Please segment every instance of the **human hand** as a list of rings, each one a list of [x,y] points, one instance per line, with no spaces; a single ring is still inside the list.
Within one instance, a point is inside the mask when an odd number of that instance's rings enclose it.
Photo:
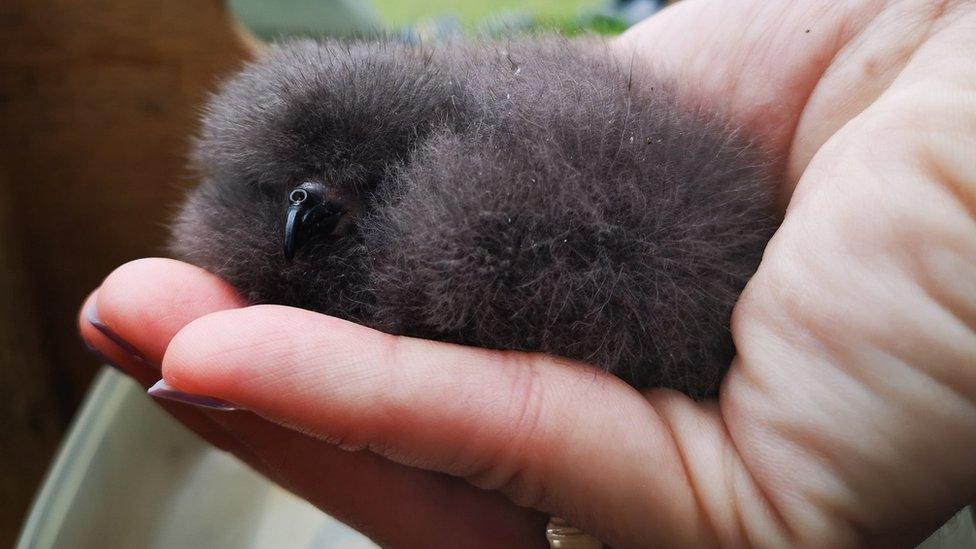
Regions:
[[[622,58],[669,71],[692,93],[722,109],[765,142],[782,164],[785,219],[734,313],[733,330],[738,353],[717,401],[698,403],[668,389],[639,392],[592,368],[545,356],[482,350],[396,337],[310,312],[274,306],[246,307],[229,286],[194,267],[168,260],[142,260],[119,268],[90,298],[102,322],[145,357],[136,361],[81,316],[82,336],[147,386],[158,379],[157,363],[170,384],[188,393],[217,396],[253,412],[213,412],[166,402],[167,409],[214,443],[383,544],[405,546],[512,546],[541,544],[545,513],[557,514],[615,546],[911,544],[932,530],[976,493],[976,370],[976,5],[964,2],[726,2],[687,0],[632,29],[614,44]]]

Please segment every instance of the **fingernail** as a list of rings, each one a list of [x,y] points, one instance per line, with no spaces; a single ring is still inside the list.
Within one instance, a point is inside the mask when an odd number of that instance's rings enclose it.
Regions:
[[[95,301],[91,300],[85,308],[85,315],[88,322],[101,333],[138,361],[143,362],[147,362],[144,356],[139,350],[112,331],[99,317],[96,306]]]
[[[191,394],[180,391],[167,384],[165,380],[160,380],[148,389],[147,393],[153,397],[177,402],[187,404],[198,407],[222,411],[235,411],[241,409],[223,400],[213,397],[202,395]]]
[[[101,363],[122,372],[122,369],[89,342],[82,337],[82,342],[87,351],[97,359]]]

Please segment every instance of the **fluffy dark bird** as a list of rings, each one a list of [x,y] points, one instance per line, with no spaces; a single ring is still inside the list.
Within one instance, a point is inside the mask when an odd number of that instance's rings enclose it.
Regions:
[[[552,38],[521,39],[427,47],[378,40],[349,43],[300,41],[277,45],[223,86],[207,107],[194,159],[203,181],[191,194],[175,223],[172,248],[177,256],[224,277],[254,303],[288,304],[352,320],[387,332],[493,348],[546,352],[602,366],[636,387],[666,386],[699,398],[713,395],[734,353],[729,327],[731,310],[776,226],[769,170],[761,151],[721,118],[679,97],[666,79],[638,78],[600,42]]]

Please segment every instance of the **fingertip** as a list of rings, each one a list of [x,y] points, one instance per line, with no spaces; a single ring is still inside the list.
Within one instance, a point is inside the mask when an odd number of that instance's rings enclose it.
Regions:
[[[76,323],[78,330],[79,337],[86,350],[100,362],[115,366],[113,362],[98,346],[100,333],[90,321],[91,311],[95,305],[97,289],[91,292],[84,300],[76,315]]]
[[[162,364],[165,379],[171,384],[187,392],[220,395],[230,393],[239,382],[267,371],[277,355],[287,351],[290,346],[282,332],[303,330],[293,318],[283,318],[276,314],[276,306],[263,305],[216,311],[191,320],[172,337],[163,357]]]
[[[86,296],[76,314],[76,322],[80,335],[85,342],[90,342],[90,338],[85,336],[93,335],[91,334],[94,329],[88,321],[88,312],[90,308],[96,301],[98,289],[95,289]]]
[[[386,342],[394,337],[341,319],[301,309],[276,305],[258,305],[211,313],[189,323],[173,337],[162,361],[164,376],[172,385],[188,392],[212,395],[251,406],[258,402],[279,406],[302,394],[303,387],[316,386],[325,391],[329,388],[357,384],[378,370],[366,363],[381,361]]]
[[[223,361],[216,349],[221,349],[228,345],[229,330],[224,328],[225,322],[234,322],[237,310],[212,312],[192,320],[175,333],[165,351],[162,361],[163,378],[171,385],[184,391],[205,393],[210,390],[201,388],[216,385],[221,386],[220,379],[225,377],[232,380],[233,375],[223,375]]]
[[[125,316],[147,311],[147,306],[154,307],[159,305],[158,300],[163,297],[176,306],[195,311],[197,316],[225,308],[245,306],[246,302],[234,288],[218,277],[198,267],[175,260],[163,258],[142,258],[127,263],[115,269],[104,281],[98,294],[98,309],[105,320],[111,320],[116,315]]]
[[[89,311],[97,311],[98,321],[95,327],[104,333],[108,331],[127,343],[154,362],[160,361],[172,336],[194,319],[218,310],[242,306],[246,303],[231,286],[217,277],[197,267],[175,260],[160,258],[145,258],[132,261],[117,268],[106,278],[92,301],[85,304]]]

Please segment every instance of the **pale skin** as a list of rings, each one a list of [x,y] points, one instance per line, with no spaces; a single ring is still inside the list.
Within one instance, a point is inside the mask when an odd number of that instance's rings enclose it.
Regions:
[[[686,0],[638,25],[613,43],[621,58],[639,70],[650,66],[671,71],[684,86],[761,137],[782,166],[784,222],[734,311],[733,331],[738,353],[717,400],[698,403],[668,389],[639,392],[590,367],[542,355],[489,351],[386,335],[342,320],[280,306],[246,306],[232,288],[204,271],[172,260],[144,259],[119,267],[90,297],[104,323],[146,357],[138,362],[80,317],[81,335],[146,386],[162,376],[181,391],[223,398],[252,412],[216,412],[162,401],[167,410],[212,443],[237,455],[272,479],[387,546],[539,546],[547,513],[557,514],[613,546],[842,546],[916,543],[976,495],[976,100],[976,1],[900,1]]]

